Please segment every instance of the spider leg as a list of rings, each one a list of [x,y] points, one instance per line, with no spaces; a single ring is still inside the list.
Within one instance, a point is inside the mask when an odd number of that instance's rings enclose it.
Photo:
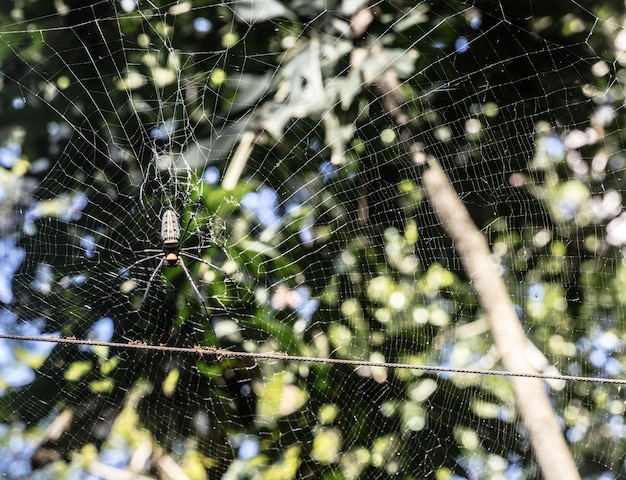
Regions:
[[[182,258],[181,259],[179,255],[179,262],[186,276],[196,295],[199,301],[202,305],[206,315],[207,319],[209,318],[209,313],[205,302],[200,292],[194,282],[189,271],[185,265]]]
[[[163,255],[163,251],[161,250],[152,250],[150,251],[160,252],[141,259],[135,262],[129,266],[121,270],[116,277],[117,278],[121,277],[123,275],[136,266],[140,264],[158,257],[158,256]],[[142,251],[138,253],[142,253],[144,251]]]
[[[132,252],[136,254],[145,253],[162,253],[163,251],[163,249],[149,248],[150,249],[135,250]],[[154,255],[149,258],[155,258],[153,257],[157,255]]]
[[[141,311],[146,300],[149,290],[154,279],[157,273],[162,267],[162,262],[159,262],[157,266],[154,270],[150,277],[142,298],[142,300],[139,309]]]
[[[223,275],[232,283],[236,286],[236,283],[228,273],[221,268],[197,256],[184,251],[185,252],[180,254],[183,255],[194,260],[202,263],[221,273]]]
[[[199,197],[197,201],[196,202],[195,208],[190,217],[186,225],[181,234],[180,238],[188,239],[187,238],[187,234],[192,221],[193,221],[199,210],[199,209],[202,205],[202,197]]]

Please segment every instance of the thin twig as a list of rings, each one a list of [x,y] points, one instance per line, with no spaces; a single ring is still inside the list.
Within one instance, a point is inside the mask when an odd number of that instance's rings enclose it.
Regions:
[[[626,385],[626,379],[578,376],[555,374],[538,373],[531,368],[527,371],[510,371],[455,367],[421,364],[417,364],[386,362],[376,362],[364,360],[317,357],[311,357],[287,354],[283,352],[254,352],[234,351],[222,348],[198,346],[188,347],[181,347],[162,345],[155,345],[134,341],[128,343],[110,342],[91,340],[83,340],[70,337],[43,337],[0,334],[0,338],[21,341],[30,341],[107,347],[117,349],[128,350],[132,349],[184,354],[194,354],[207,360],[213,359],[218,362],[224,358],[250,358],[258,360],[277,360],[338,365],[345,365],[370,368],[377,367],[396,369],[406,369],[434,373],[449,373],[500,376],[576,382],[584,382],[602,384]]]

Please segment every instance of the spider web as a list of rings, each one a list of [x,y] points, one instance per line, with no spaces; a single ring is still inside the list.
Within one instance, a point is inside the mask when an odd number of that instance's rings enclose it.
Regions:
[[[537,478],[542,474],[508,377],[483,373],[502,370],[503,353],[494,344],[487,314],[455,240],[438,214],[422,177],[435,156],[489,246],[528,340],[527,355],[535,370],[550,377],[545,384],[554,412],[582,476],[612,479],[624,474],[624,395],[619,386],[602,382],[623,376],[624,230],[622,199],[624,160],[620,123],[623,112],[624,5],[608,2],[517,2],[509,7],[498,2],[292,2],[226,1],[101,2],[9,2],[0,9],[2,216],[1,333],[6,336],[69,338],[58,343],[2,339],[0,381],[3,438],[0,469],[7,478],[116,478],[133,473],[148,478]],[[181,234],[180,267],[163,266],[162,219],[168,209],[175,210]],[[476,370],[434,372],[428,366]],[[328,363],[303,361],[294,357],[325,359]]]

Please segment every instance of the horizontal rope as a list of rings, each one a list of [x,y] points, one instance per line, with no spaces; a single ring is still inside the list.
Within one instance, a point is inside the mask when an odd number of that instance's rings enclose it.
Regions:
[[[162,345],[153,345],[136,341],[125,343],[78,339],[70,337],[46,337],[0,334],[1,339],[96,346],[101,346],[118,349],[132,349],[191,354],[202,356],[210,356],[218,360],[225,358],[252,358],[262,360],[282,360],[339,365],[348,365],[356,367],[380,367],[394,369],[405,369],[439,373],[456,373],[513,377],[534,378],[548,380],[626,385],[626,379],[620,379],[553,374],[548,374],[533,372],[512,372],[508,371],[454,367],[430,365],[419,365],[413,364],[346,359],[314,357],[291,355],[281,352],[249,352],[233,351],[221,348],[200,346],[186,347],[181,347]]]

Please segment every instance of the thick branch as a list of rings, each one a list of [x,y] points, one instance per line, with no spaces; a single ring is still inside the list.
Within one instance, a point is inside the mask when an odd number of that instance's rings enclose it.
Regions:
[[[417,142],[417,131],[412,121],[401,108],[404,103],[397,79],[393,73],[387,72],[377,86],[382,95],[384,104],[400,131],[400,136],[408,153],[416,164],[427,162],[428,167],[423,174],[423,186],[432,208],[453,240],[460,258],[483,308],[487,314],[494,342],[501,356],[504,367],[511,372],[535,373],[526,353],[527,340],[503,280],[496,268],[486,240],[474,223],[437,160],[425,154],[424,145]],[[580,478],[575,465],[549,401],[543,382],[535,378],[510,377],[517,404],[545,479],[549,480],[572,479]]]

